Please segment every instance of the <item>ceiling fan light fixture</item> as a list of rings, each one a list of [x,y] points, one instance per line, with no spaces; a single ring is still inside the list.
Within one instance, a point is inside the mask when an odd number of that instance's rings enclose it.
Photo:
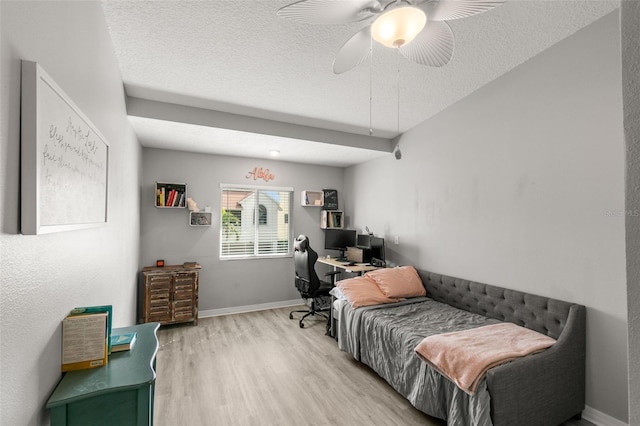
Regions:
[[[377,18],[371,26],[371,35],[373,39],[387,47],[394,48],[398,48],[409,43],[422,31],[425,26],[427,21],[427,17],[424,11],[416,7],[410,6],[404,6],[389,10]]]

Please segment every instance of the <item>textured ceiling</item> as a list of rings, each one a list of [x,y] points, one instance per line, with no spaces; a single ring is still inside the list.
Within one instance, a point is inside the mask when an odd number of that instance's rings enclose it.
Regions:
[[[452,62],[441,68],[421,66],[398,57],[396,51],[375,45],[372,59],[341,75],[331,72],[334,54],[350,36],[363,27],[362,23],[343,25],[307,25],[278,18],[275,11],[293,1],[271,0],[216,0],[212,1],[104,1],[104,10],[128,96],[243,115],[268,120],[368,136],[370,123],[377,138],[392,138],[425,120],[566,37],[617,8],[620,2],[607,0],[508,0],[504,5],[483,14],[449,22],[457,40]],[[143,146],[266,158],[275,143],[280,148],[282,160],[345,166],[389,153],[392,143],[386,153],[360,146],[337,149],[335,144],[289,140],[228,130],[224,131],[163,120],[148,116],[131,118]]]

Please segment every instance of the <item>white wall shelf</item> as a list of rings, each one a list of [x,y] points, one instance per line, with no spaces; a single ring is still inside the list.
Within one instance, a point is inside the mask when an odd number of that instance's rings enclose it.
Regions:
[[[189,222],[190,226],[212,226],[212,212],[197,212],[189,211]]]
[[[186,208],[187,190],[187,186],[183,183],[167,183],[155,182],[155,207],[160,208]]]
[[[322,210],[321,215],[321,229],[344,229],[344,218],[343,211],[333,210]]]
[[[301,193],[301,205],[307,207],[311,206],[315,206],[322,207],[324,204],[324,192],[322,191],[303,190]]]

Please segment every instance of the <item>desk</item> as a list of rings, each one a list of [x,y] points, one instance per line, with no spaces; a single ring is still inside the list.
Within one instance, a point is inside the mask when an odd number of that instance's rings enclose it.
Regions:
[[[331,266],[333,266],[334,270],[342,269],[346,272],[351,273],[357,273],[359,276],[366,272],[375,270],[380,268],[366,263],[361,263],[353,265],[348,265],[349,261],[340,261],[335,258],[318,257],[317,262]]]
[[[46,406],[51,410],[51,425],[153,425],[153,406],[155,378],[155,359],[158,348],[157,331],[159,323],[147,323],[129,327],[114,329],[112,333],[117,334],[128,332],[137,332],[137,340],[130,351],[112,353],[106,366],[90,369],[67,372],[62,379],[49,399]]]

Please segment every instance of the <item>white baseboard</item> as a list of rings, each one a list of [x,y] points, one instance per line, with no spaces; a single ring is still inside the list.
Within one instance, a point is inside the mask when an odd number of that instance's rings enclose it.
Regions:
[[[296,300],[291,300],[258,304],[216,309],[200,311],[198,313],[198,318],[204,318],[225,315],[241,313],[258,311],[286,307],[299,306],[304,305],[304,301],[301,299],[294,299]]]
[[[587,405],[582,413],[582,418],[598,426],[629,426],[628,424],[621,421],[597,410]]]

